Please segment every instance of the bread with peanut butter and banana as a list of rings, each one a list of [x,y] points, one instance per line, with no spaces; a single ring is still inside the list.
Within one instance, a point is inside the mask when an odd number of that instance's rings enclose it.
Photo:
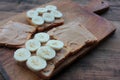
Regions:
[[[81,54],[77,52],[80,51],[84,48],[89,48],[87,47],[92,46],[96,44],[97,42],[97,38],[89,31],[83,26],[82,26],[78,23],[69,23],[62,26],[54,28],[46,33],[45,32],[37,33],[34,35],[33,39],[29,40],[25,43],[26,45],[25,49],[29,51],[29,52],[25,54],[24,52],[19,51],[19,49],[15,51],[14,55],[14,59],[18,62],[24,62],[21,65],[27,68],[39,76],[43,79],[49,79],[58,72],[64,67],[72,62],[72,60],[76,59],[76,58]],[[19,54],[23,56],[24,57],[22,57],[16,54]],[[27,55],[27,56],[25,55],[28,54],[31,55],[29,56]],[[32,41],[35,40],[37,41]],[[35,50],[30,50],[33,49]]]
[[[53,27],[57,27],[63,24],[64,24],[64,20],[62,12],[58,10],[57,6],[52,5],[48,5],[44,7],[40,7],[32,10],[27,11],[26,14],[27,22],[31,25],[37,27],[37,30],[38,32],[45,31],[52,29]]]

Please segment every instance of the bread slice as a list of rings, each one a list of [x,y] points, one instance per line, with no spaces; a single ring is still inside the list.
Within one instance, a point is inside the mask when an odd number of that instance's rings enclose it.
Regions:
[[[87,45],[88,46],[92,44],[97,41],[97,38],[89,31],[84,27],[78,23],[77,22],[74,22],[70,23],[66,25],[61,26],[53,29],[49,31],[48,30],[48,34],[55,38],[56,39],[60,40],[64,42],[65,46],[69,47],[71,49],[70,52],[74,54],[74,53],[83,47]]]
[[[0,26],[0,46],[4,46],[12,48],[18,48],[23,47],[25,42],[32,37],[32,35],[36,32],[36,28],[33,27],[28,25],[17,22],[9,21],[9,22],[5,24],[2,26]]]
[[[43,25],[37,25],[33,24],[31,19],[29,18],[27,18],[28,25],[29,24],[33,26],[37,27],[37,32],[47,31],[55,27],[57,27],[63,24],[64,24],[64,19],[63,18],[57,19],[55,19],[55,21],[51,23],[47,23],[46,21]]]
[[[53,29],[49,31],[48,30],[48,34],[52,35],[50,36],[52,37],[58,40],[59,40],[63,41],[65,45],[63,49],[57,52],[57,53],[54,59],[50,60],[47,62],[48,64],[46,68],[41,71],[35,72],[33,72],[41,77],[39,78],[45,79],[49,79],[59,71],[66,65],[67,65],[66,61],[68,61],[70,63],[72,60],[69,61],[68,59],[74,56],[76,57],[72,59],[76,59],[75,58],[79,55],[82,53],[77,53],[77,52],[82,50],[83,49],[91,46],[92,45],[96,44],[97,42],[97,40],[95,36],[84,27],[83,27],[78,24],[74,23],[69,23],[71,24],[67,24]],[[26,66],[25,63],[22,65]],[[77,56],[75,56],[76,54]]]

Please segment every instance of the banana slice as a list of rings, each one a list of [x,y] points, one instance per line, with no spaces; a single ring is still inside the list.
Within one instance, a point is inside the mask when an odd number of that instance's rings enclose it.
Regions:
[[[48,11],[57,10],[57,7],[53,5],[47,5],[46,8]]]
[[[31,55],[30,51],[24,48],[19,48],[21,49],[17,49],[14,53],[14,59],[19,62],[23,62],[27,60]]]
[[[41,47],[37,50],[36,55],[43,58],[47,60],[53,59],[54,58],[56,54],[55,50],[48,46],[43,46]]]
[[[32,39],[28,40],[25,44],[26,49],[27,49],[32,52],[36,51],[39,47],[40,49],[41,44],[38,40]]]
[[[54,15],[50,13],[44,13],[42,16],[45,21],[49,23],[49,22],[53,22],[55,19]]]
[[[64,43],[62,41],[56,40],[49,40],[46,44],[46,45],[51,47],[52,48],[56,50],[59,50],[63,48],[64,47]]]
[[[41,42],[42,43],[43,43],[47,42],[50,38],[50,36],[46,33],[43,32],[35,34],[34,39],[35,39]]]
[[[28,59],[26,63],[27,66],[30,70],[35,71],[39,71],[43,69],[47,66],[47,64],[46,60],[43,59],[37,56],[32,56],[29,58]]]
[[[34,10],[30,10],[28,11],[27,11],[26,15],[28,18],[32,18],[36,16],[38,16],[38,12]]]
[[[48,11],[47,8],[37,8],[36,11],[40,14],[42,14]]]
[[[53,14],[55,18],[60,18],[64,15],[59,11],[57,10],[53,10],[52,12],[51,10],[51,14]]]
[[[32,18],[32,23],[35,25],[43,25],[44,23],[44,19],[43,18],[39,16],[36,16]]]

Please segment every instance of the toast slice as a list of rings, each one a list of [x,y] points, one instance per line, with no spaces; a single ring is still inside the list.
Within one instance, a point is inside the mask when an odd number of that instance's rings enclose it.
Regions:
[[[49,31],[48,30],[48,34],[50,34],[52,38],[56,38],[55,39],[63,41],[65,45],[63,49],[57,52],[57,53],[54,59],[48,61],[48,64],[46,68],[41,71],[35,72],[33,72],[41,77],[39,78],[45,79],[49,79],[60,70],[62,69],[60,68],[65,66],[63,65],[64,66],[60,66],[64,63],[66,63],[66,60],[71,57],[77,55],[81,54],[80,53],[76,53],[79,51],[83,49],[84,48],[88,47],[97,43],[97,40],[95,36],[84,27],[83,27],[78,24],[74,23],[69,23],[71,24],[67,24],[53,29]],[[25,64],[25,63],[21,65],[27,66]]]
[[[24,24],[18,22],[14,22],[10,21],[9,22],[5,24],[2,26],[0,26],[0,46],[4,46],[12,48],[18,48],[23,47],[25,42],[32,37],[32,36],[36,31],[36,29],[34,27]]]
[[[83,47],[83,45],[88,46],[92,44],[97,41],[97,38],[89,31],[84,27],[78,23],[77,22],[73,22],[71,23],[70,23],[66,25],[61,26],[53,29],[49,31],[48,30],[48,34],[56,39],[60,40],[64,42],[65,46],[69,47],[71,49],[70,52],[73,53],[74,53]]]
[[[29,24],[33,26],[37,27],[37,32],[47,31],[55,27],[57,27],[64,24],[64,19],[63,18],[57,19],[55,19],[55,21],[51,23],[46,23],[46,22],[42,25],[34,25],[31,20],[30,18],[27,18],[28,25]]]

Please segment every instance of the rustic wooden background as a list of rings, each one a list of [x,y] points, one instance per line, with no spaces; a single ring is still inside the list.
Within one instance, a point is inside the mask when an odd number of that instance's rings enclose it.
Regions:
[[[103,42],[96,48],[82,58],[80,58],[66,69],[53,78],[53,80],[88,80],[120,80],[120,0],[107,0],[110,4],[110,10],[105,13],[101,15],[99,15],[107,19],[113,23],[117,27],[117,31],[107,39]],[[51,1],[53,0],[0,0],[0,19],[1,21],[14,15],[24,11],[28,10],[32,8]],[[91,0],[73,0],[78,2],[82,5],[83,5],[89,1]],[[0,80],[4,80],[6,79],[2,76],[5,74],[0,74]],[[0,72],[2,70],[3,73],[3,69],[0,68]],[[76,69],[76,67],[79,67],[79,70]],[[69,76],[68,74],[69,72]]]

